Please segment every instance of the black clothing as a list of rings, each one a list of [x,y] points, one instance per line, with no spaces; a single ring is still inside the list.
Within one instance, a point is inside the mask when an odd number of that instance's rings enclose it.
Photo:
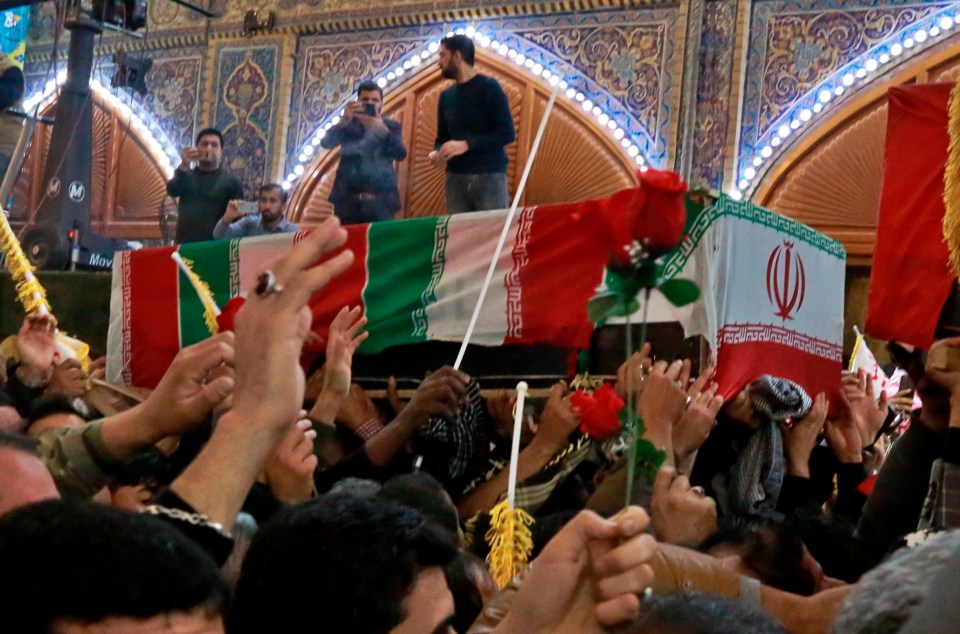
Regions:
[[[167,184],[167,192],[170,196],[179,197],[176,242],[182,243],[213,240],[213,228],[224,214],[228,203],[232,200],[242,199],[244,195],[240,179],[222,167],[211,171],[190,170],[186,171],[177,168],[173,177]]]
[[[452,85],[441,93],[438,104],[438,130],[435,146],[436,150],[448,140],[465,140],[469,148],[467,152],[448,160],[447,172],[463,174],[482,174],[505,173],[508,160],[504,147],[516,140],[516,134],[507,96],[498,82],[493,78],[478,74],[466,83]]]

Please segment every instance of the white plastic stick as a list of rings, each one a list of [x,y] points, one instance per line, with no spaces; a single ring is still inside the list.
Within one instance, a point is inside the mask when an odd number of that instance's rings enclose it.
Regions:
[[[171,254],[171,258],[175,261],[179,268],[184,274],[190,282],[195,291],[200,298],[203,298],[203,292],[196,282],[194,276],[190,276],[190,271],[177,251],[173,251]],[[221,311],[215,302],[211,302],[211,308],[216,316],[221,316]]]
[[[528,384],[521,380],[517,385],[517,398],[514,416],[514,423],[510,462],[509,467],[508,494],[508,503],[510,511],[515,508],[515,495],[517,483],[517,476],[519,449],[522,428],[524,407],[525,400],[528,389]]]
[[[453,367],[459,370],[477,322],[482,306],[510,228],[542,139],[548,119],[559,91],[559,83],[551,94],[534,141],[512,204],[510,208],[494,254],[489,266],[479,297]]]

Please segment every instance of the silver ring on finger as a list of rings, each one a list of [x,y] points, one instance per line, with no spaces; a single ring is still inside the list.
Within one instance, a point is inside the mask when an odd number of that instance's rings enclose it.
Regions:
[[[691,491],[695,493],[698,497],[702,498],[706,497],[705,489],[701,486],[693,486],[692,488],[691,486]]]
[[[277,279],[272,270],[267,269],[258,276],[256,285],[254,291],[257,296],[263,298],[275,293],[279,294],[284,289],[281,285],[277,283]]]

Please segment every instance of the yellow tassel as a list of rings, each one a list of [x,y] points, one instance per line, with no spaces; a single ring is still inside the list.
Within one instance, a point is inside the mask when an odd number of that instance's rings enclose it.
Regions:
[[[219,328],[217,317],[221,312],[207,283],[201,279],[197,273],[193,271],[193,261],[181,257],[178,253],[174,252],[173,259],[179,264],[181,269],[190,281],[198,296],[204,308],[204,321],[209,331],[212,335],[218,333]]]
[[[949,250],[950,267],[954,276],[960,278],[960,81],[957,81],[952,89],[949,101],[948,112],[949,117],[948,121],[949,145],[944,178],[944,189],[943,196],[945,211],[943,222],[943,234]]]
[[[34,274],[35,269],[26,256],[6,217],[6,212],[0,207],[0,249],[5,255],[5,265],[15,283],[18,300],[27,314],[53,314],[46,297],[46,292]],[[57,350],[63,358],[73,358],[78,360],[86,372],[89,366],[89,345],[79,340],[70,337],[59,330],[56,335]],[[11,337],[4,341],[3,356],[9,359],[17,360],[15,337]]]
[[[34,275],[35,270],[24,253],[21,246],[8,221],[4,210],[0,208],[0,248],[6,256],[5,264],[15,283],[17,298],[27,314],[52,312],[44,289]]]
[[[489,565],[491,574],[500,588],[504,587],[518,574],[528,562],[533,548],[533,541],[530,527],[534,522],[534,518],[522,509],[509,509],[509,502],[505,500],[494,507],[490,512],[491,518],[490,527],[485,536],[490,548],[486,560]]]

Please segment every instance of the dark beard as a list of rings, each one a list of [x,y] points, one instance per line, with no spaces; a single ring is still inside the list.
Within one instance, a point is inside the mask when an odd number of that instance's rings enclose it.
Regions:
[[[441,74],[442,78],[449,79],[456,79],[457,74],[455,68],[448,67],[441,68]]]

